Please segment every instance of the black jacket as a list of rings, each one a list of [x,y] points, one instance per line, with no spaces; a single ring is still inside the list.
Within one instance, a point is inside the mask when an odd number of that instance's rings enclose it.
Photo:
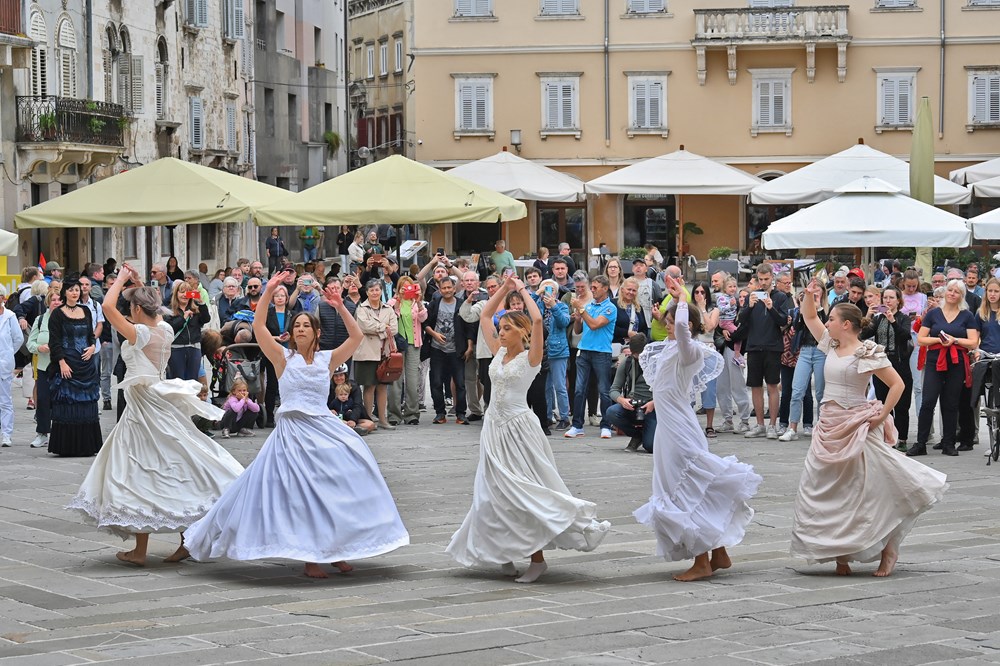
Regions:
[[[625,309],[618,304],[618,299],[616,298],[612,299],[617,308],[617,313],[612,342],[627,344],[628,342],[629,317]],[[636,302],[634,305],[636,312],[637,322],[636,331],[645,335],[648,337],[649,333],[648,329],[642,309]]]
[[[468,326],[461,317],[459,311],[463,303],[463,299],[456,298],[454,316],[454,335],[456,351],[459,355],[464,354],[469,340],[475,345],[476,340],[474,336],[470,337]],[[429,328],[432,330],[436,327],[441,298],[431,300],[429,305],[427,318],[423,324],[425,331]],[[433,340],[430,335],[424,332],[424,343],[421,348],[421,360],[429,358]]]
[[[782,352],[784,347],[782,331],[788,323],[789,297],[778,289],[772,289],[770,295],[772,306],[769,311],[762,301],[758,301],[754,306],[750,307],[748,298],[747,304],[742,307],[737,314],[736,323],[739,328],[743,323],[747,325],[745,343],[743,348],[745,352],[761,351]]]
[[[164,317],[164,321],[170,325],[174,332],[173,345],[185,345],[194,344],[201,345],[202,327],[210,321],[210,312],[207,305],[201,304],[197,313],[186,320],[183,315],[173,314]]]
[[[324,301],[320,301],[318,309],[321,330],[319,344],[320,350],[330,350],[335,349],[345,342],[349,336],[346,326],[339,312]],[[357,305],[349,299],[344,299],[344,305],[353,316],[356,311]]]

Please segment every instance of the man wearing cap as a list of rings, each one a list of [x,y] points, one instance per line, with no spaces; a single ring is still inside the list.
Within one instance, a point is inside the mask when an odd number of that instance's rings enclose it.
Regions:
[[[56,261],[50,261],[46,263],[44,270],[44,278],[47,283],[51,283],[53,279],[61,280],[62,278],[64,268]]]
[[[659,284],[648,275],[648,266],[643,258],[637,258],[633,260],[633,276],[639,284],[637,299],[646,320],[647,328],[651,326],[653,322],[652,303],[659,303],[663,297]]]

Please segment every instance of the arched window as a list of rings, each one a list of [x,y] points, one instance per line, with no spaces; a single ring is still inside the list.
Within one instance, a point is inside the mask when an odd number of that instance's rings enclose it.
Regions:
[[[37,10],[31,13],[29,24],[29,37],[38,44],[31,51],[31,95],[36,96],[48,96],[48,73],[47,69],[48,43],[48,35],[44,15]]]
[[[59,23],[56,40],[59,51],[60,73],[60,96],[67,97],[78,97],[77,59],[77,43],[75,31],[72,22],[68,17],[64,17]]]
[[[141,56],[132,53],[130,36],[126,27],[122,26],[119,32],[119,37],[121,48],[118,58],[118,102],[127,110],[133,113],[141,112],[143,108],[143,61]]]
[[[109,24],[106,29],[105,34],[106,43],[103,52],[104,88],[104,101],[109,102],[115,101],[113,96],[115,76],[115,69],[120,51],[121,51],[118,38],[118,32],[113,24]]]
[[[167,106],[165,81],[167,77],[167,70],[168,56],[166,40],[162,36],[157,39],[157,47],[155,67],[155,104],[156,118],[161,119],[165,118],[166,110]]]

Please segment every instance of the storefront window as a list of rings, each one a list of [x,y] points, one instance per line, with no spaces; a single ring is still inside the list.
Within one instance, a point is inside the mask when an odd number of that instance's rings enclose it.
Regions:
[[[500,223],[492,222],[488,223],[456,223],[452,225],[452,241],[453,251],[459,255],[470,255],[476,253],[484,253],[488,254],[493,251],[496,240],[503,237]]]
[[[641,247],[648,243],[655,245],[666,259],[676,255],[676,213],[674,196],[667,197],[644,195],[627,195],[624,202],[624,218],[623,241],[624,247]]]
[[[571,254],[577,266],[582,268],[587,266],[586,225],[586,208],[581,206],[556,206],[538,205],[538,245],[548,248],[551,256],[555,256],[558,252],[559,243],[564,242],[570,243]]]

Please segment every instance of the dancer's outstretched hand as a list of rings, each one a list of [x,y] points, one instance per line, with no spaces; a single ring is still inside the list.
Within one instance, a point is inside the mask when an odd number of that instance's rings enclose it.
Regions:
[[[807,293],[814,297],[822,293],[821,287],[814,278],[809,283],[805,288],[806,293]]]
[[[664,280],[668,293],[674,298],[687,300],[682,286],[677,280],[669,275],[665,275]]]
[[[342,298],[341,291],[329,284],[324,290],[324,300],[332,307],[336,308],[343,303]]]

